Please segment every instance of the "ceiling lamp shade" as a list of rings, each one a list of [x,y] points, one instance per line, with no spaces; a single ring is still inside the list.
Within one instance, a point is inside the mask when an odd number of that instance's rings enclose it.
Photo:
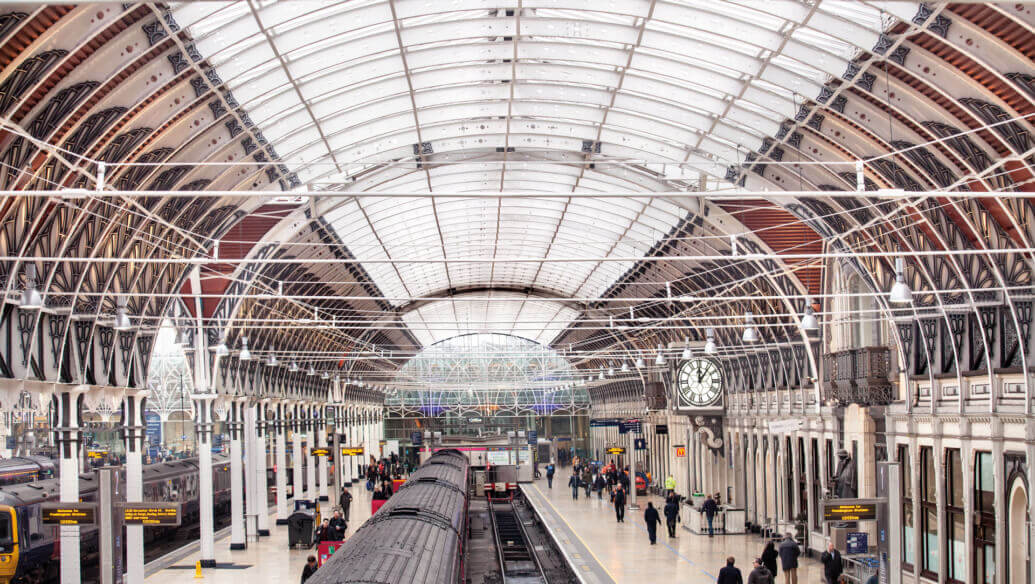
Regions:
[[[120,297],[117,301],[117,306],[115,319],[113,329],[117,331],[130,331],[133,327],[129,317],[127,308],[128,302],[126,298]]]
[[[607,372],[607,376],[609,377],[613,377],[615,375],[615,371],[613,367],[610,367]]]
[[[328,371],[327,373],[326,371],[322,373],[321,378],[321,379],[326,380],[330,379],[330,375]]]
[[[658,346],[658,352],[657,357],[655,361],[655,365],[659,366],[663,366],[667,363],[663,351],[663,347],[660,343]]]
[[[898,304],[907,304],[912,302],[912,292],[905,280],[904,269],[904,260],[901,258],[896,258],[896,280],[891,289],[889,297],[890,302]]]
[[[299,371],[299,367],[297,363],[298,362],[293,361],[290,363],[289,370],[291,372],[295,372]]]
[[[624,361],[622,362],[621,371],[624,373],[628,373],[630,370],[628,363],[629,362]]]
[[[685,342],[685,346],[681,354],[681,360],[689,360],[692,356],[690,348],[690,338],[686,336]]]
[[[708,328],[706,332],[705,354],[713,355],[717,353],[717,346],[715,342],[715,336],[714,329]]]
[[[603,370],[601,370],[598,375],[598,379],[600,380],[604,380],[605,378],[605,374]]]
[[[42,298],[37,286],[37,281],[36,266],[32,263],[25,264],[25,288],[21,294],[18,305],[20,309],[27,310],[33,310],[42,308],[43,304]]]
[[[754,326],[753,314],[750,310],[745,313],[746,328],[744,330],[742,337],[742,341],[748,343],[758,342],[759,338],[758,333]]]
[[[226,344],[225,339],[221,338],[217,344],[213,349],[216,356],[225,356],[229,354],[229,350]]]
[[[306,373],[307,376],[315,376],[316,374],[315,368],[311,365],[310,365]]]
[[[817,331],[819,327],[818,319],[811,304],[808,304],[805,309],[804,314],[801,320],[801,328],[805,331]]]
[[[243,361],[247,361],[251,360],[251,355],[250,351],[248,347],[248,340],[247,336],[242,338],[241,349],[239,355],[239,359]]]
[[[645,367],[645,362],[643,358],[642,357],[638,357],[635,363],[635,367],[638,369],[641,369]]]
[[[266,361],[266,366],[271,367],[277,366],[278,362],[274,354],[269,354]]]

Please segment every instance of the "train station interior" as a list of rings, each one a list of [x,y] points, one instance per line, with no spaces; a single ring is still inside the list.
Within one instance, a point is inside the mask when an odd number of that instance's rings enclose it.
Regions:
[[[388,584],[819,584],[1035,584],[1035,338],[1035,2],[956,3],[883,0],[236,0],[193,2],[0,2],[0,584],[349,583]]]

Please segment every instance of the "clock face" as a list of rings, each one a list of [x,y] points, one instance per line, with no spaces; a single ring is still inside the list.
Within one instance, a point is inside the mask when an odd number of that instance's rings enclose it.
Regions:
[[[684,403],[695,406],[707,406],[713,404],[720,396],[722,389],[721,373],[715,363],[709,360],[697,358],[683,362],[678,371],[676,380],[677,389]]]

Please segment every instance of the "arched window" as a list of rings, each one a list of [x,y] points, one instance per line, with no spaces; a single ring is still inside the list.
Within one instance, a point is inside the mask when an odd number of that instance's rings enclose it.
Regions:
[[[879,307],[876,297],[860,275],[854,273],[849,276],[848,285],[848,292],[850,296],[849,305],[850,316],[848,326],[850,331],[847,338],[851,348],[859,348],[883,345],[883,338],[879,313]]]

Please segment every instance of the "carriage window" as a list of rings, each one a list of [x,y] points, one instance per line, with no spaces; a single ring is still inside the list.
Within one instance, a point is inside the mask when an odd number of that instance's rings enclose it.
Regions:
[[[6,510],[0,514],[0,546],[13,542],[13,535],[11,530],[12,526],[10,510]]]

